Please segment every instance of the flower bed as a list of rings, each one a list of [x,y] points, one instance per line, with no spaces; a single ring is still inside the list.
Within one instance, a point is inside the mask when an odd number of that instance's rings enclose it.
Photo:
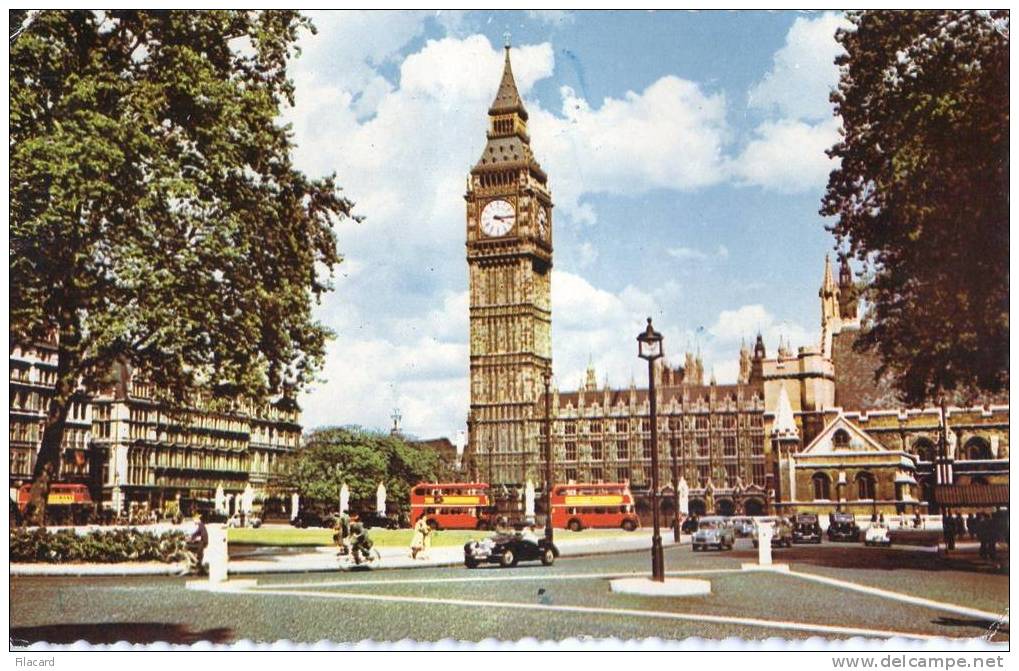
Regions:
[[[11,529],[10,534],[10,561],[17,563],[39,562],[50,563],[87,563],[156,562],[171,563],[184,560],[186,549],[186,537],[181,531],[174,531],[158,534],[130,529],[97,530],[82,534],[66,529],[51,532],[41,528],[31,529]]]

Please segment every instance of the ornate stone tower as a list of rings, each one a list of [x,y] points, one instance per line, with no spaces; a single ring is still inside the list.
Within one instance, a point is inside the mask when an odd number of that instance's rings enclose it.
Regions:
[[[527,127],[528,116],[515,85],[507,44],[504,68],[496,97],[489,110],[489,128],[482,156],[470,172],[465,199],[470,299],[470,381],[469,444],[476,478],[496,484],[522,484],[541,473],[539,433],[544,412],[543,374],[551,371],[551,325],[552,203],[547,177],[532,154]]]

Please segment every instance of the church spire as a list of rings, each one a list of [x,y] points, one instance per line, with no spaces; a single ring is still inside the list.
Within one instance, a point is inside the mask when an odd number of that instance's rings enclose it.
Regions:
[[[519,95],[512,70],[510,56],[510,46],[507,38],[504,49],[505,53],[503,73],[496,96],[488,112],[490,116],[495,116],[513,113],[517,113],[525,121],[529,118]]]

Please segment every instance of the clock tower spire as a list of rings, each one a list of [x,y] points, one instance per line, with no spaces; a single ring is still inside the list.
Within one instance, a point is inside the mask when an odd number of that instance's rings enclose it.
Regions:
[[[551,324],[552,202],[547,177],[532,153],[527,125],[528,115],[515,84],[507,41],[502,75],[493,101],[488,111],[489,125],[482,154],[469,173],[466,194],[466,236],[470,294],[470,375],[469,450],[477,478],[491,483],[521,485],[540,474],[539,420],[544,416],[542,374],[551,371]]]

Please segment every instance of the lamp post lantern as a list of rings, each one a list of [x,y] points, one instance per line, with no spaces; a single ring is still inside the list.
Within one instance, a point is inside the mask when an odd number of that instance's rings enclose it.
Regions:
[[[544,417],[545,439],[545,484],[544,491],[545,525],[544,533],[547,540],[551,543],[553,539],[553,533],[551,503],[551,490],[553,477],[551,439],[551,419],[550,410],[551,400],[550,395],[551,371],[544,371],[543,377],[545,396],[545,413]]]
[[[653,329],[652,318],[648,317],[646,329],[637,336],[639,357],[648,361],[650,415],[651,427],[651,501],[653,525],[652,550],[652,581],[664,583],[664,562],[662,542],[660,531],[660,520],[658,494],[659,488],[658,465],[657,414],[654,373],[654,362],[663,356],[662,335]]]

